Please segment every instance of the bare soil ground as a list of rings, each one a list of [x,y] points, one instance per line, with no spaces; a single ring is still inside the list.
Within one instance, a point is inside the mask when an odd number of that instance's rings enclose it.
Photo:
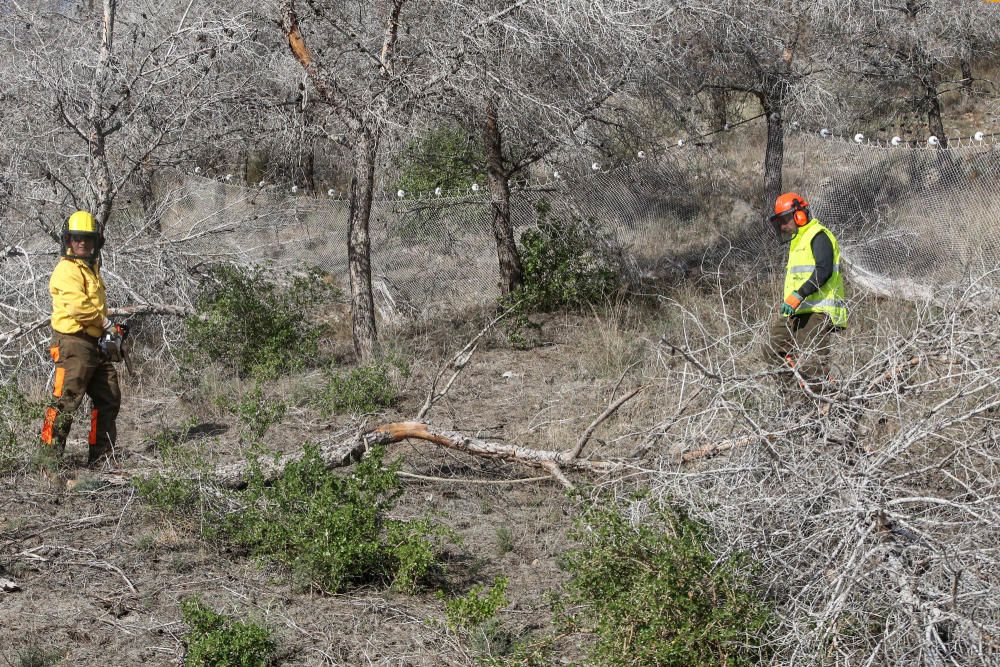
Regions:
[[[430,590],[414,596],[373,588],[332,596],[296,589],[284,572],[264,569],[199,537],[198,528],[148,507],[131,486],[103,485],[82,467],[85,450],[79,421],[68,449],[68,463],[62,479],[49,479],[28,462],[0,479],[0,577],[15,580],[21,590],[0,593],[0,655],[4,664],[177,665],[183,661],[187,628],[181,619],[179,601],[197,595],[217,611],[268,626],[279,643],[283,665],[469,665],[483,652],[443,626],[443,604]],[[510,579],[502,621],[516,636],[550,627],[547,593],[565,580],[556,560],[567,544],[574,502],[555,481],[514,482],[517,478],[544,475],[539,470],[457,454],[423,443],[402,443],[389,450],[389,458],[402,457],[403,471],[439,480],[405,478],[405,493],[397,509],[401,516],[431,515],[462,538],[448,556],[446,586],[453,595],[502,575]],[[643,326],[614,306],[600,316],[549,316],[542,332],[545,344],[528,351],[513,350],[499,334],[489,336],[444,400],[435,406],[427,420],[437,427],[461,431],[481,438],[546,449],[568,449],[608,403],[615,388],[619,395],[637,385],[626,375],[644,343]],[[161,466],[155,434],[195,423],[186,444],[214,463],[239,460],[238,424],[192,387],[214,386],[221,393],[235,389],[206,376],[159,385],[155,369],[144,367],[145,379],[124,379],[125,402],[119,424],[123,447],[119,462],[124,471]],[[367,425],[410,418],[418,411],[433,375],[489,318],[485,309],[395,332],[392,343],[411,364],[412,374],[399,378],[402,393],[395,409],[365,418]],[[335,438],[361,425],[345,417],[323,420],[294,399],[323,378],[315,371],[268,388],[294,403],[281,423],[267,432],[268,447],[286,452],[306,442]],[[637,444],[626,409],[600,427],[586,454],[622,455]],[[566,646],[561,656],[579,660],[579,648]]]

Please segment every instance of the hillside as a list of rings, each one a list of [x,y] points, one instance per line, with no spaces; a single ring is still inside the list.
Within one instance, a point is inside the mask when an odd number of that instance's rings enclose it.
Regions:
[[[570,495],[546,470],[463,454],[416,440],[388,446],[386,461],[401,459],[402,495],[389,513],[392,519],[427,519],[454,532],[438,551],[443,568],[409,592],[376,579],[325,592],[292,564],[257,564],[246,548],[207,528],[220,508],[211,469],[255,453],[298,450],[305,442],[334,443],[350,440],[359,429],[416,416],[439,369],[483,329],[493,311],[473,310],[391,331],[384,379],[398,392],[391,405],[358,417],[330,413],[329,376],[348,372],[345,332],[330,323],[320,345],[333,361],[329,369],[298,372],[255,388],[211,364],[194,375],[126,378],[118,467],[98,472],[79,468],[84,443],[76,439],[62,472],[43,474],[24,447],[6,448],[2,575],[21,590],[2,593],[3,626],[12,630],[3,655],[12,664],[92,663],[177,665],[194,640],[180,604],[196,596],[214,610],[265,627],[274,639],[278,664],[598,664],[603,643],[584,627],[569,633],[552,599],[587,572],[566,569],[570,550],[586,545],[572,529],[594,503],[619,505],[637,528],[657,517],[655,499],[676,503],[708,527],[705,546],[740,581],[752,582],[754,597],[774,614],[765,635],[736,619],[744,656],[770,654],[796,665],[808,657],[873,655],[880,665],[932,660],[921,615],[935,617],[935,640],[944,650],[982,657],[964,664],[990,664],[997,649],[991,638],[997,619],[990,582],[995,536],[994,360],[987,358],[995,332],[975,327],[962,312],[905,308],[891,321],[880,316],[888,302],[855,296],[852,325],[835,357],[842,388],[829,397],[800,390],[758,359],[756,347],[777,294],[777,276],[759,275],[737,282],[705,276],[694,282],[642,286],[643,297],[617,298],[579,314],[534,315],[530,349],[516,349],[500,327],[491,330],[424,421],[484,441],[568,452],[615,399],[643,389],[597,425],[584,450],[586,458],[621,461],[624,466],[608,474],[564,472],[577,490]],[[502,597],[490,604],[451,608],[444,602],[468,595],[480,600],[501,576],[508,581]],[[162,474],[159,488],[127,479]],[[667,550],[649,564],[670,562],[684,552]],[[599,608],[576,597],[576,613]]]

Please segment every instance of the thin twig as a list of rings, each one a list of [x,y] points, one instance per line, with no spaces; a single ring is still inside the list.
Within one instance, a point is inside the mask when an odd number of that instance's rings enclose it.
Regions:
[[[575,459],[580,455],[589,439],[598,426],[616,412],[622,405],[645,389],[645,386],[640,386],[629,393],[623,396],[609,406],[591,423],[568,455],[568,459]]]
[[[423,404],[415,418],[416,422],[422,420],[427,414],[436,402],[445,396],[478,347],[479,340],[513,310],[513,305],[492,320],[482,329],[447,363],[443,365],[433,381]],[[449,369],[454,369],[453,373],[442,391],[438,392],[437,387],[441,379]]]

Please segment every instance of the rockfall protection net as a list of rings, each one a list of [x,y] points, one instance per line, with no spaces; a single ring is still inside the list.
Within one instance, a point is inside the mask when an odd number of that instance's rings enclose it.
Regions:
[[[1000,260],[1000,147],[995,136],[949,142],[949,147],[899,146],[813,134],[790,134],[785,141],[784,189],[799,191],[810,202],[814,214],[839,235],[851,286],[914,299],[927,298],[989,275]],[[512,193],[512,216],[518,234],[537,223],[540,203],[544,202],[554,218],[587,220],[632,258],[637,270],[656,273],[724,256],[780,262],[784,250],[764,220],[761,209],[764,142],[759,132],[720,134],[711,141],[677,146],[609,170],[586,162],[579,171]],[[194,175],[164,174],[156,179],[145,208],[137,204],[119,211],[111,227],[104,257],[113,303],[191,304],[200,271],[215,262],[266,264],[278,275],[312,265],[328,271],[346,287],[348,203],[331,197],[294,194],[278,187],[248,188]],[[491,225],[492,210],[487,191],[456,196],[380,197],[374,203],[371,220],[372,272],[377,304],[383,317],[399,318],[491,300],[498,295],[497,253]],[[12,353],[3,334],[46,314],[50,307],[46,283],[56,258],[56,244],[34,221],[13,219],[0,230],[0,247],[6,248],[0,292],[0,352],[9,364]]]
[[[913,299],[927,299],[943,292],[965,289],[972,281],[993,281],[991,274],[1000,262],[1000,147],[992,136],[977,140],[953,140],[947,149],[927,145],[904,148],[842,140],[826,140],[810,137],[795,140],[785,171],[789,182],[801,188],[803,195],[815,202],[818,215],[840,236],[853,283],[876,292]],[[808,181],[796,178],[796,172],[809,173],[815,168],[817,176]]]
[[[813,213],[837,234],[854,283],[867,289],[912,298],[925,298],[991,272],[1000,259],[1000,147],[995,138],[952,140],[948,148],[903,146],[810,134],[793,134],[785,139],[784,189],[799,191],[811,204]],[[645,267],[696,260],[720,245],[742,257],[779,259],[785,248],[775,240],[760,211],[760,168],[765,148],[761,137],[746,133],[711,143],[679,147],[612,169],[551,178],[545,185],[514,191],[511,204],[515,229],[523,230],[537,223],[539,202],[547,202],[556,218],[584,220],[602,229]],[[380,296],[413,313],[496,297],[499,279],[488,194],[482,191],[458,197],[385,197],[375,201],[371,221],[373,281]],[[172,201],[162,226],[165,238],[189,247],[188,252],[205,260],[229,255],[242,261],[267,260],[280,270],[311,263],[336,275],[346,275],[347,203],[339,200],[241,188],[208,179],[188,177],[178,180],[165,200]]]

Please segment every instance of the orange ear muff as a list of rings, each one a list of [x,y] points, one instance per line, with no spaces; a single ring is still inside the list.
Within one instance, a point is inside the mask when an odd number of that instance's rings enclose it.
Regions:
[[[797,226],[803,226],[807,224],[809,220],[806,212],[802,209],[799,209],[794,212],[793,218]]]

